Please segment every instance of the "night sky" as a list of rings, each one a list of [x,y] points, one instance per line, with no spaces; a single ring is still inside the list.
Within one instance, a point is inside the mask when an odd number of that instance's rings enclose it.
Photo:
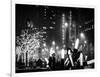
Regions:
[[[15,13],[16,17],[15,15],[16,20],[15,18],[16,24],[16,36],[19,36],[21,32],[21,30],[25,28],[27,18],[28,19],[29,19],[33,22],[34,26],[38,28],[42,28],[43,26],[47,27],[47,30],[46,30],[48,38],[47,39],[48,43],[54,40],[59,44],[57,45],[59,45],[62,37],[60,36],[62,35],[61,32],[61,26],[62,18],[62,14],[65,14],[66,21],[69,21],[69,17],[70,13],[68,12],[72,11],[72,17],[73,23],[74,21],[77,26],[78,29],[79,25],[83,26],[82,27],[81,30],[83,30],[85,25],[85,29],[88,28],[87,26],[86,28],[86,23],[89,21],[93,20],[94,22],[94,10],[93,8],[89,9],[91,8],[81,8],[77,7],[79,8],[71,7],[66,7],[50,6],[46,6],[42,5],[44,6],[40,5],[42,6],[38,5],[40,6],[36,5],[32,5],[20,4],[16,4],[16,8],[15,6],[16,12],[15,11],[16,15]],[[92,41],[94,41],[94,29],[89,37],[88,34],[90,33],[86,32],[88,37],[91,38],[91,37],[93,38]],[[50,27],[54,27],[53,28],[51,31]]]

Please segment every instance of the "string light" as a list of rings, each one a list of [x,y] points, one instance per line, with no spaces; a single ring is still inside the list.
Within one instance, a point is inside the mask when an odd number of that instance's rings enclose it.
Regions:
[[[48,28],[53,29],[53,27],[51,26]]]

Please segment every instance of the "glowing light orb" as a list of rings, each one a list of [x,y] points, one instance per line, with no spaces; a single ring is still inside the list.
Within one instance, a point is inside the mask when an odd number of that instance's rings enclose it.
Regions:
[[[65,26],[66,27],[68,27],[68,23],[66,21]]]

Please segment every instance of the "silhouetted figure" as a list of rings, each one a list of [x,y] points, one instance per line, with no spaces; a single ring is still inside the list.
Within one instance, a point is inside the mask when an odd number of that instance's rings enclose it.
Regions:
[[[39,58],[37,62],[37,66],[41,68],[42,66],[42,60]]]
[[[49,61],[49,66],[51,70],[55,70],[55,64],[56,66],[55,58],[55,54],[52,54],[52,56],[50,56]]]

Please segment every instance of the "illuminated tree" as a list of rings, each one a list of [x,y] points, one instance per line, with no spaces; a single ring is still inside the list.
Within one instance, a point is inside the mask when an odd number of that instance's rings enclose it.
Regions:
[[[42,30],[37,29],[39,28],[33,27],[35,26],[31,23],[33,22],[27,22],[27,29],[22,30],[20,35],[18,36],[16,36],[16,57],[17,55],[16,61],[18,62],[21,57],[23,63],[24,62],[26,65],[27,63],[25,62],[28,62],[29,64],[30,59],[38,59],[39,57],[39,51],[41,50],[39,50],[41,47],[41,43],[44,42],[45,38],[43,36],[45,32]]]

